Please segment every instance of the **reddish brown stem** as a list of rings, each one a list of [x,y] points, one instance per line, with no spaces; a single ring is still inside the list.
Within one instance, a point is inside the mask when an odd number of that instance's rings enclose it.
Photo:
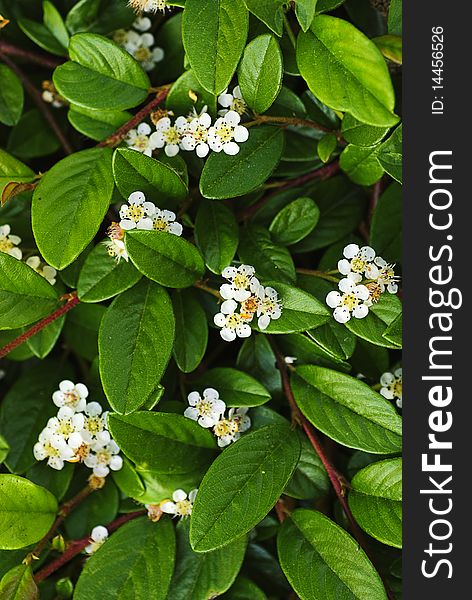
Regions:
[[[157,109],[158,105],[165,100],[170,90],[170,86],[159,91],[156,96],[128,121],[110,136],[96,145],[99,147],[115,147],[125,138],[127,134],[144,120],[153,110]]]
[[[41,112],[59,141],[65,153],[69,155],[74,151],[55,119],[47,104],[43,101],[41,93],[34,85],[26,75],[10,58],[0,51],[0,59],[15,72],[22,82],[25,89],[37,106]]]
[[[69,562],[83,551],[90,542],[90,536],[86,536],[79,540],[72,541],[67,547],[64,553],[62,554],[56,559],[44,567],[35,574],[34,578],[37,583],[41,582],[50,575]],[[122,515],[106,526],[109,533],[111,533],[127,522],[146,514],[144,510],[140,510]]]
[[[76,292],[67,295],[68,299],[66,303],[51,314],[37,323],[25,332],[0,349],[0,358],[4,357],[17,347],[23,343],[57,319],[68,312],[77,305],[80,301],[77,296]]]
[[[49,69],[54,69],[65,61],[64,60],[52,58],[43,54],[22,49],[4,41],[0,41],[0,52],[6,55],[17,57]]]

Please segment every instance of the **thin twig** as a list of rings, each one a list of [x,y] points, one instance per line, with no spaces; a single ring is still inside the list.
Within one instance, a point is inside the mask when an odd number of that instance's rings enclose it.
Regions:
[[[258,125],[264,123],[279,123],[288,126],[290,125],[299,126],[315,129],[327,133],[334,133],[337,137],[340,133],[321,125],[316,122],[311,120],[293,117],[289,117],[265,115],[257,115],[254,120],[244,125],[249,126]]]
[[[297,268],[295,272],[302,274],[316,277],[321,278],[334,283],[339,283],[339,278],[336,277],[327,272],[302,268]]]
[[[4,41],[0,41],[0,53],[7,55],[25,59],[26,61],[34,63],[48,69],[54,69],[63,63],[65,59],[56,59],[41,53],[33,52],[18,47]]]
[[[204,291],[212,295],[219,300],[223,299],[222,298],[218,291],[208,286],[202,281],[198,281],[194,283],[194,287],[195,287]]]
[[[25,89],[39,109],[48,123],[61,145],[65,153],[69,155],[73,153],[74,151],[55,119],[48,105],[43,101],[41,93],[34,85],[26,75],[10,58],[0,51],[0,60],[2,61],[13,70],[23,83]]]

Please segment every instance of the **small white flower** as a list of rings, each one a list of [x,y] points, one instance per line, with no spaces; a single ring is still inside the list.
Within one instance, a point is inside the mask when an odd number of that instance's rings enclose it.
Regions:
[[[157,231],[164,231],[181,237],[183,230],[182,224],[175,222],[176,216],[174,212],[167,210],[162,210],[157,207],[152,216],[153,229]]]
[[[271,320],[279,319],[282,313],[282,306],[277,292],[274,288],[261,286],[258,296],[257,314],[258,318],[258,327],[262,330],[266,329],[270,323]]]
[[[255,276],[254,278],[255,270],[253,266],[242,264],[238,268],[232,267],[227,267],[222,271],[222,276],[230,282],[230,284],[223,284],[220,288],[220,294],[225,301],[231,299],[242,302],[250,298],[251,295],[259,290],[260,286],[259,282]]]
[[[92,529],[90,540],[90,544],[85,547],[85,552],[88,554],[93,554],[101,547],[108,537],[108,530],[103,526],[97,526]]]
[[[6,224],[1,226],[0,227],[0,251],[10,255],[19,260],[21,260],[22,256],[22,251],[17,247],[21,242],[21,238],[17,236],[10,233],[11,230],[10,225]]]
[[[120,451],[120,449],[114,440],[110,440],[105,446],[96,449],[88,454],[88,455],[84,460],[84,464],[93,470],[94,475],[98,477],[106,477],[111,469],[113,471],[121,470],[123,463],[122,457],[118,455]]]
[[[64,462],[72,460],[74,456],[74,451],[67,443],[63,436],[46,427],[40,434],[38,441],[33,448],[33,453],[36,460],[41,461],[47,458],[48,459],[47,464],[51,467],[57,470],[61,470],[64,466]]]
[[[229,410],[228,417],[221,420],[214,426],[213,431],[217,439],[218,447],[224,447],[239,439],[242,433],[248,430],[251,426],[251,420],[247,415],[248,409],[246,406],[238,409],[233,408]]]
[[[127,262],[129,261],[129,257],[125,247],[124,241],[116,239],[111,239],[104,242],[106,246],[108,254],[112,257],[118,262],[123,258]]]
[[[75,384],[68,380],[62,380],[59,385],[59,390],[55,392],[52,397],[54,404],[59,407],[67,406],[76,412],[80,412],[83,411],[86,405],[86,399],[88,396],[88,388],[82,383]]]
[[[154,36],[148,32],[141,34],[131,30],[127,32],[127,34],[121,45],[125,48],[127,52],[133,56],[141,65],[146,71],[151,71],[157,63],[163,60],[164,56],[164,52],[162,48],[158,47],[153,47],[155,42]]]
[[[150,141],[151,127],[146,123],[141,123],[137,128],[130,131],[125,139],[125,141],[129,148],[151,157],[153,151],[157,147]]]
[[[119,224],[123,230],[130,230],[134,229],[151,230],[153,226],[151,215],[153,215],[156,209],[155,205],[151,202],[146,201],[144,193],[137,191],[131,194],[128,199],[128,204],[123,204],[120,209],[120,216],[121,220]]]
[[[341,274],[346,276],[354,272],[359,278],[356,283],[360,282],[363,275],[368,279],[376,279],[378,275],[378,268],[374,261],[376,254],[374,249],[369,246],[364,246],[360,248],[357,244],[350,244],[345,247],[343,252],[345,259],[340,260],[338,263],[338,269]]]
[[[26,264],[29,266],[44,278],[52,285],[56,284],[56,279],[57,271],[52,267],[44,263],[42,263],[39,256],[31,256],[26,260]]]
[[[107,428],[106,417],[107,419],[107,412],[103,413],[101,405],[97,402],[91,402],[86,405],[84,410],[85,416],[84,425],[81,434],[83,441],[87,444],[92,445],[92,449],[103,447],[110,442],[110,435]]]
[[[399,277],[395,275],[394,269],[395,265],[393,264],[388,264],[382,257],[376,257],[374,262],[379,268],[378,274],[376,280],[376,281],[380,286],[382,292],[386,290],[390,293],[395,295],[398,291],[398,283]]]
[[[188,396],[188,402],[190,406],[184,411],[184,416],[198,422],[201,426],[206,428],[213,427],[220,419],[226,408],[225,403],[220,399],[218,391],[212,388],[206,388],[203,392],[203,399],[197,391],[191,392]]]
[[[226,115],[229,110],[234,111],[242,116],[247,110],[247,103],[244,101],[239,84],[233,90],[232,94],[225,90],[222,94],[218,96],[218,103],[224,108],[217,113],[222,116]]]
[[[163,501],[160,505],[161,510],[165,513],[184,518],[191,515],[193,506],[198,489],[195,489],[189,492],[188,496],[183,490],[179,489],[172,494],[172,501]]]
[[[129,0],[129,5],[137,12],[157,12],[158,10],[164,12],[168,8],[168,4],[166,0]]]
[[[336,321],[340,323],[345,323],[350,320],[352,316],[359,319],[366,317],[369,310],[369,306],[366,302],[369,298],[369,291],[366,286],[355,284],[356,278],[350,277],[342,279],[339,283],[339,289],[342,293],[335,291],[330,292],[325,299],[328,306],[335,309],[333,315]]]
[[[181,116],[176,119],[174,126],[169,117],[163,117],[156,122],[156,131],[151,136],[151,141],[155,146],[157,148],[164,148],[167,156],[172,157],[177,155],[180,149],[182,138],[186,131],[189,123],[185,117]]]
[[[218,153],[222,151],[229,155],[234,155],[238,154],[240,149],[238,143],[246,142],[249,137],[249,132],[247,128],[239,124],[241,119],[240,115],[235,111],[230,110],[224,116],[217,119],[214,125],[208,130],[208,144],[211,149]]]
[[[58,435],[62,436],[67,443],[74,451],[78,449],[82,443],[82,438],[81,433],[84,427],[85,419],[83,413],[78,413],[68,406],[62,406],[59,410],[56,417],[50,418],[47,424],[47,429]]]
[[[245,338],[249,337],[251,334],[251,328],[240,314],[233,312],[237,307],[236,302],[232,300],[228,300],[222,304],[220,308],[221,312],[216,314],[214,317],[214,324],[221,328],[220,334],[223,340],[230,342],[235,340],[236,337]]]
[[[393,373],[387,372],[382,375],[380,379],[381,388],[380,390],[380,394],[389,400],[395,400],[398,408],[402,408],[402,368],[397,368]]]
[[[194,117],[188,124],[180,144],[182,149],[187,151],[191,151],[195,150],[197,155],[201,158],[205,158],[208,154],[210,149],[208,143],[208,134],[211,123],[211,118],[209,114],[205,112],[199,116]]]

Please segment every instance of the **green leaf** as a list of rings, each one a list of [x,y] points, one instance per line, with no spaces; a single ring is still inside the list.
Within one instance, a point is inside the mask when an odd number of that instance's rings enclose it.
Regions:
[[[379,49],[384,57],[398,65],[402,65],[402,37],[394,35],[384,35],[375,38],[372,40]]]
[[[185,50],[192,69],[203,87],[214,95],[219,94],[227,88],[235,72],[243,51],[247,38],[249,22],[249,15],[243,0],[186,0],[182,24],[182,33]]]
[[[348,112],[361,121],[374,126],[389,127],[398,122],[398,118],[393,112],[395,101],[393,88],[387,66],[379,50],[367,37],[347,21],[326,15],[315,16],[310,31],[298,35],[297,52],[297,62],[301,73],[315,96],[335,110]],[[356,53],[352,52],[352,47],[356,47]]]
[[[60,147],[60,143],[46,119],[39,110],[33,109],[23,114],[18,123],[11,131],[8,140],[7,147],[8,151],[23,159],[29,159],[49,155],[55,153]]]
[[[345,446],[377,454],[390,454],[401,451],[401,420],[392,404],[360,380],[342,373],[321,367],[306,365],[297,368],[292,381],[293,392],[297,403],[305,416],[321,431],[332,439]]]
[[[44,24],[61,45],[65,48],[67,48],[69,44],[69,35],[66,27],[61,15],[52,3],[47,0],[43,2],[44,17],[43,15]]]
[[[296,243],[304,238],[315,228],[320,216],[320,212],[315,202],[311,198],[303,197],[293,201],[284,207],[276,216],[273,220],[269,228],[273,239],[276,243],[284,245],[291,245]]]
[[[290,481],[283,493],[298,499],[306,499],[319,498],[325,496],[329,493],[330,485],[327,473],[318,455],[309,441],[306,436],[300,434],[301,446],[301,452],[299,461],[296,469]]]
[[[382,193],[379,199],[373,215],[370,234],[370,244],[376,249],[377,253],[390,262],[394,262],[401,261],[402,255],[402,189],[400,185],[394,182]]]
[[[0,581],[0,596],[6,600],[39,600],[39,592],[33,577],[31,566],[24,564],[20,564],[7,572]]]
[[[383,543],[398,548],[402,548],[402,458],[395,458],[374,463],[359,471],[352,480],[348,501],[354,517],[361,527],[371,536]]]
[[[80,303],[74,310],[68,313],[63,333],[67,345],[72,349],[80,356],[91,362],[98,356],[98,333],[102,319],[106,310],[105,306],[98,304],[92,304]]]
[[[7,457],[10,450],[10,447],[7,441],[4,437],[4,436],[0,434],[0,465],[4,462]]]
[[[78,33],[84,31],[92,31],[97,33],[106,34],[111,33],[121,28],[129,29],[132,23],[136,17],[133,9],[125,4],[120,0],[108,0],[104,2],[101,0],[79,0],[71,9],[68,13],[66,19],[66,23],[68,28],[71,33]]]
[[[286,283],[293,283],[296,277],[295,268],[292,258],[288,250],[284,247],[274,243],[268,231],[260,226],[249,226],[242,231],[239,249],[239,256],[242,262],[249,264],[254,266],[259,277],[264,280],[271,279],[282,281]]]
[[[131,260],[142,274],[166,287],[183,288],[192,286],[204,274],[204,263],[200,253],[195,246],[183,238],[167,232],[145,231],[127,231],[125,238],[126,248]]]
[[[198,492],[193,509],[190,531],[190,541],[193,549],[197,552],[207,552],[229,544],[249,531],[272,509],[290,478],[297,464],[300,453],[300,445],[298,437],[287,425],[273,425],[255,431],[243,437],[224,451],[213,463],[205,475]],[[231,477],[221,478],[221,472],[231,473]]]
[[[318,301],[315,297],[300,289],[284,283],[274,282],[269,282],[269,285],[277,291],[282,304],[282,314],[280,318],[276,320],[271,320],[269,326],[264,330],[266,333],[281,334],[291,333],[305,331],[317,327],[329,321],[330,314],[325,305]]]
[[[381,296],[380,300],[369,309],[369,314],[363,319],[351,319],[346,325],[348,329],[356,335],[376,345],[394,349],[402,347],[396,343],[389,342],[384,336],[387,329],[401,313],[401,302],[396,295],[386,293]]]
[[[234,156],[228,156],[224,152],[211,154],[205,164],[200,181],[200,191],[205,198],[214,199],[223,199],[236,197],[244,195],[258,188],[268,179],[275,169],[282,155],[284,140],[283,132],[279,127],[265,126],[251,128],[248,140],[240,145],[240,152]]]
[[[220,367],[209,370],[196,380],[194,384],[198,389],[202,390],[207,387],[212,387],[218,390],[221,399],[230,407],[236,407],[245,406],[252,407],[264,404],[270,400],[271,396],[264,386],[251,376],[241,371],[231,368]]]
[[[26,344],[31,350],[35,356],[41,359],[45,358],[53,349],[61,333],[65,323],[65,314],[50,323],[27,340]]]
[[[185,373],[189,373],[195,370],[201,362],[207,348],[208,336],[208,325],[205,312],[201,305],[196,298],[194,291],[190,290],[176,290],[172,296],[172,302],[175,319],[175,339],[173,349],[173,355],[179,369]]]
[[[381,141],[390,129],[387,127],[377,127],[364,124],[348,113],[346,113],[342,121],[342,134],[346,141],[357,146],[373,146]]]
[[[298,21],[303,31],[307,32],[311,25],[313,21],[315,14],[317,6],[317,0],[296,0],[295,10]]]
[[[223,596],[222,600],[267,600],[267,597],[262,590],[251,581],[243,577],[239,576],[229,591]]]
[[[392,135],[387,141],[383,143],[379,150],[378,159],[380,163],[388,174],[394,179],[400,183],[402,183],[402,166],[403,162],[402,155],[402,125],[399,125]]]
[[[54,70],[53,80],[58,92],[71,103],[91,109],[120,110],[135,107],[146,99],[150,85],[149,78],[140,65],[127,52],[112,41],[99,35],[88,33],[81,33],[73,36],[69,43],[69,61]]]
[[[206,265],[213,273],[220,274],[232,261],[234,257],[238,246],[239,238],[239,232],[235,217],[232,211],[222,203],[203,200],[198,209],[195,222],[195,232],[196,242],[203,256]]]
[[[144,280],[116,298],[107,310],[101,324],[99,335],[100,374],[103,388],[112,408],[117,412],[127,414],[134,411],[144,404],[155,389],[165,371],[172,352],[175,325],[171,302],[165,290],[152,282]]]
[[[3,194],[4,189],[8,183],[12,182],[21,183],[27,183],[33,181],[35,177],[35,173],[29,167],[0,148],[0,194]]]
[[[245,49],[238,71],[238,80],[243,97],[249,106],[257,113],[264,113],[272,106],[282,87],[283,71],[283,57],[278,43],[272,35],[266,34],[257,37],[249,43]]]
[[[382,177],[384,170],[378,159],[378,153],[380,149],[380,145],[363,147],[350,144],[343,151],[340,158],[340,165],[342,169],[350,178],[354,182],[360,185],[369,186],[376,182]]]
[[[114,187],[111,170],[112,150],[105,148],[95,148],[78,152],[59,161],[42,177],[33,195],[32,210],[32,223],[34,236],[39,249],[46,262],[57,269],[62,269],[74,261],[96,234],[109,207]]]
[[[394,320],[386,329],[382,335],[387,340],[396,345],[401,347],[402,343],[402,313],[400,313]]]
[[[122,259],[118,262],[108,254],[105,244],[98,244],[87,257],[80,273],[77,287],[79,299],[83,302],[100,302],[108,299],[132,287],[138,282],[141,277],[141,273],[135,268],[133,264]]]
[[[17,76],[7,65],[0,64],[0,78],[1,82],[0,93],[0,122],[8,126],[15,125],[19,120],[23,111],[24,97],[23,85]]]
[[[177,541],[177,548],[176,565],[168,597],[174,600],[205,600],[219,596],[227,590],[233,582],[241,567],[246,548],[246,538],[242,537],[224,548],[203,554],[195,553],[190,546],[189,537],[189,522],[182,519],[176,527]]]
[[[113,173],[116,184],[123,197],[127,199],[132,192],[141,191],[147,196],[149,201],[158,200],[182,200],[188,193],[187,185],[180,175],[169,165],[130,149],[116,149],[113,158]]]
[[[108,600],[112,597],[117,600],[165,600],[171,581],[175,559],[175,535],[170,519],[163,519],[155,524],[146,518],[138,518],[119,528],[87,562],[77,582],[74,594],[75,600]]]
[[[388,32],[393,35],[402,36],[402,0],[391,0],[388,15]]]
[[[283,21],[285,0],[245,0],[246,5],[249,10],[253,14],[275,33],[280,37],[283,35]]]
[[[325,134],[318,143],[317,148],[318,155],[323,162],[323,163],[327,163],[330,159],[337,146],[337,139],[335,134]]]
[[[28,325],[50,313],[58,307],[58,294],[55,288],[48,283],[45,279],[24,263],[4,252],[0,252],[0,329],[13,329]]]
[[[25,547],[38,541],[48,532],[55,518],[58,507],[56,498],[47,490],[19,476],[0,474],[0,549],[12,550]]]
[[[59,56],[67,56],[67,47],[62,44],[45,25],[26,18],[22,18],[18,20],[18,25],[25,35],[33,41],[33,42],[46,51]]]
[[[194,421],[181,415],[157,412],[148,412],[144,411],[125,416],[109,414],[109,425],[112,436],[127,457],[131,459],[142,471],[151,471],[158,474],[177,476],[190,475],[196,483],[212,461],[216,452],[216,443],[211,432],[203,428]]]
[[[130,113],[123,111],[118,111],[94,110],[80,106],[72,105],[68,112],[68,120],[75,129],[84,135],[95,141],[102,141],[111,135],[132,117]]]
[[[382,581],[367,556],[354,539],[338,525],[321,513],[306,509],[298,509],[287,518],[280,529],[277,541],[278,552],[281,565],[294,590],[302,600],[331,600],[335,598],[350,600],[388,600]]]
[[[52,469],[46,462],[36,462],[26,473],[27,479],[47,489],[59,500],[63,498],[67,491],[74,475],[74,465],[70,463],[65,463],[63,469],[59,470]]]

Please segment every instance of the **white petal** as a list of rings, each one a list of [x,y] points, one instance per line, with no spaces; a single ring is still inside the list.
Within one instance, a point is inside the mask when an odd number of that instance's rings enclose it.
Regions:
[[[201,143],[197,145],[196,149],[196,153],[199,158],[204,158],[208,155],[210,148],[208,144],[206,143]]]
[[[156,130],[159,132],[166,131],[170,128],[171,124],[171,121],[169,117],[163,117],[157,122],[156,126]]]
[[[160,505],[160,509],[165,513],[170,514],[176,514],[176,505],[172,502],[168,501]]]
[[[233,136],[236,142],[242,143],[243,142],[247,141],[249,137],[249,132],[247,128],[243,126],[236,126],[234,130]]]
[[[223,149],[224,153],[230,156],[233,156],[238,154],[240,150],[239,146],[234,142],[228,142],[224,144],[223,145]]]
[[[187,499],[187,494],[181,489],[177,489],[172,495],[174,502],[179,502],[183,501]]]
[[[338,288],[344,293],[352,293],[357,286],[348,278],[344,278],[339,281]]]
[[[150,135],[149,141],[153,148],[161,148],[165,146],[166,141],[165,136],[159,131],[157,131]]]
[[[85,413],[89,416],[97,416],[101,414],[102,413],[102,409],[101,405],[97,402],[91,402],[89,403],[88,403],[85,409]]]
[[[129,197],[128,196],[128,201],[130,204],[134,204],[139,205],[143,204],[145,200],[145,196],[143,192],[139,191],[134,191],[136,192],[131,193]]]
[[[110,460],[109,466],[111,470],[116,471],[121,470],[121,469],[123,465],[123,460],[121,456],[113,456]]]
[[[360,249],[360,253],[361,257],[368,261],[370,261],[374,260],[375,256],[375,251],[372,247],[368,246],[365,246]]]
[[[39,267],[40,263],[40,258],[37,256],[31,256],[26,260],[26,264],[31,267],[31,268],[36,269]]]
[[[359,246],[357,244],[351,243],[353,244],[349,244],[344,248],[343,253],[343,254],[347,259],[351,259],[353,258],[358,254],[359,250]]]
[[[221,305],[220,309],[223,314],[228,315],[233,314],[237,309],[237,304],[234,300],[230,299],[229,300],[225,300]]]
[[[230,107],[233,101],[233,94],[223,93],[218,98],[218,102],[222,107],[226,108]]]
[[[203,392],[203,397],[206,399],[213,400],[215,401],[219,399],[219,394],[217,390],[213,388],[206,388]]]
[[[61,392],[68,393],[72,392],[74,390],[75,386],[73,382],[69,380],[62,380],[59,385],[59,389]]]
[[[226,316],[221,313],[217,313],[214,317],[214,324],[218,326],[219,327],[224,327],[226,324]]]
[[[228,299],[233,299],[234,295],[234,289],[232,285],[228,284],[221,284],[219,292],[223,299],[230,300]]]
[[[388,388],[383,388],[380,390],[380,394],[384,397],[389,400],[393,400],[394,396],[393,391]]]
[[[230,266],[225,268],[222,272],[222,276],[227,279],[232,279],[238,274],[238,270],[234,267]]]
[[[336,321],[340,323],[345,323],[350,320],[351,316],[349,311],[347,308],[343,307],[339,307],[334,310],[333,316]]]
[[[165,153],[168,157],[172,157],[176,156],[179,152],[179,146],[176,144],[169,144],[171,145],[166,145],[165,149]]]
[[[337,267],[339,271],[342,275],[347,275],[349,274],[351,270],[351,266],[349,261],[345,259],[343,259],[339,261]]]
[[[356,285],[354,292],[357,298],[361,299],[362,300],[366,300],[370,297],[370,293],[367,287],[363,285],[358,285],[357,287]]]
[[[181,237],[183,230],[182,224],[174,222],[176,223],[171,223],[167,228],[168,232]]]
[[[335,308],[338,307],[341,301],[341,295],[336,291],[332,291],[327,295],[326,300],[327,305],[331,308]]]
[[[192,420],[197,421],[199,417],[199,414],[196,408],[195,408],[191,406],[184,411],[184,416],[191,419]]]
[[[395,381],[395,378],[393,374],[389,372],[383,373],[380,379],[380,382],[382,386],[387,386],[391,384]]]
[[[241,119],[241,116],[235,111],[229,110],[226,114],[224,118],[224,121],[228,124],[233,127],[236,127],[239,123]]]
[[[209,428],[214,426],[218,422],[218,418],[219,417],[213,418],[209,416],[201,416],[198,420],[199,425],[205,428]]]
[[[151,131],[151,127],[146,123],[142,123],[138,126],[137,131],[139,135],[145,135],[147,136],[150,135]]]
[[[236,333],[234,329],[230,329],[230,328],[225,327],[220,331],[220,335],[224,341],[230,342],[234,341],[236,338]]]
[[[239,302],[243,302],[251,297],[251,291],[247,290],[238,289],[234,291],[234,299],[238,301]]]
[[[261,330],[265,330],[268,326],[270,323],[271,318],[267,315],[263,315],[259,317],[258,321],[258,325]]]
[[[364,304],[362,304],[355,307],[354,306],[353,312],[353,316],[358,319],[361,319],[366,317],[369,311],[368,307]]]
[[[250,337],[251,333],[251,327],[247,324],[242,324],[244,325],[240,325],[236,328],[236,332],[238,336],[238,337],[245,338]]]
[[[188,498],[190,501],[190,502],[194,503],[198,490],[199,489],[194,489],[189,493]]]
[[[127,219],[122,219],[119,224],[122,229],[126,231],[136,228],[136,224],[134,221]]]
[[[191,151],[195,149],[196,145],[196,139],[189,135],[187,135],[182,138],[181,142],[181,146],[183,150],[187,151]]]
[[[139,220],[136,225],[136,228],[140,230],[148,230],[148,231],[153,229],[153,223],[151,219],[147,217],[146,217]]]

